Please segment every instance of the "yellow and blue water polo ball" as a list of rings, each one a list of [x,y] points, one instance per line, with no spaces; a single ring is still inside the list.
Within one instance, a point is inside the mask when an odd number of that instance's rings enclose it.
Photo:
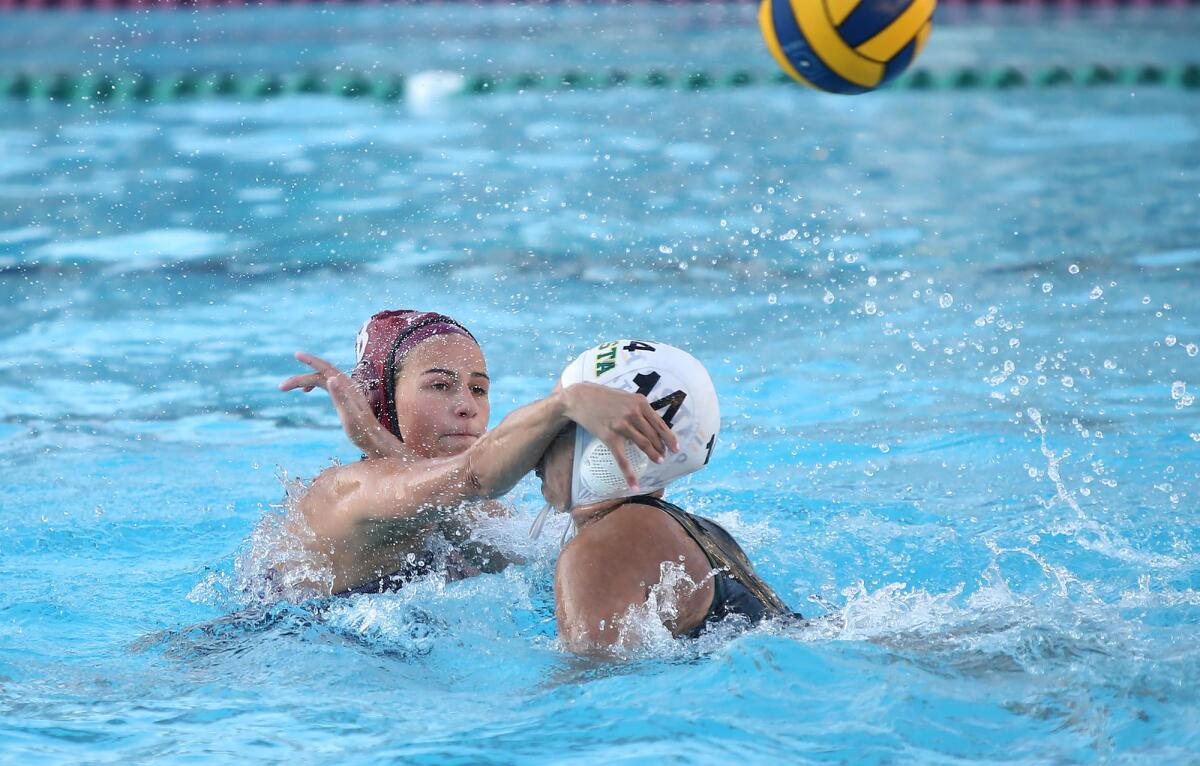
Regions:
[[[859,94],[875,89],[902,73],[919,54],[930,33],[936,0],[762,0],[759,11],[759,24],[768,48],[780,67],[795,80],[818,89],[838,94]]]

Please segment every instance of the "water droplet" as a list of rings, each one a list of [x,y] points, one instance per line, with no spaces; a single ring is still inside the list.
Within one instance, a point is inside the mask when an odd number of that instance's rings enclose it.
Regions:
[[[1074,388],[1074,379],[1070,376],[1063,376],[1060,381],[1063,386],[1067,388]]]
[[[673,248],[670,246],[664,244],[659,246],[659,252],[663,254],[669,254],[673,253]]]
[[[952,295],[948,293],[943,293],[939,299],[939,306],[944,309],[949,308],[953,303],[954,299]]]
[[[1173,381],[1171,389],[1171,398],[1176,401],[1176,408],[1180,409],[1191,406],[1195,401],[1195,396],[1187,391],[1186,384],[1182,381]]]
[[[1051,282],[1047,282],[1042,284],[1041,288],[1044,293],[1049,293],[1053,290],[1053,286]]]
[[[798,230],[794,228],[790,229],[779,237],[780,241],[789,241],[796,238],[798,234]]]
[[[831,304],[835,301],[835,297],[833,293],[827,288],[826,288],[824,292],[823,301],[826,305]]]
[[[1068,268],[1069,273],[1073,275],[1078,274],[1080,270],[1078,264],[1071,264]]]
[[[1165,343],[1168,347],[1172,347],[1176,345],[1177,341],[1176,336],[1172,335],[1168,335],[1165,339]]]
[[[1098,299],[1103,296],[1104,292],[1102,288],[1096,285],[1092,290],[1089,295],[1092,300]]]
[[[1197,353],[1200,352],[1200,348],[1194,343],[1190,343],[1185,346],[1185,350],[1188,356],[1193,357],[1197,356]]]
[[[768,304],[772,305],[776,305],[778,301],[777,295],[774,293],[769,293],[767,298]]]
[[[872,301],[866,301],[864,304],[864,310],[866,314],[871,315],[875,315],[877,312],[877,308],[876,304]]]

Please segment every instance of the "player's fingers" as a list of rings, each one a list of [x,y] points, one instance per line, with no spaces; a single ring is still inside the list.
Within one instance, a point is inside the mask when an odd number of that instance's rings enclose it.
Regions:
[[[285,380],[279,384],[280,391],[288,391],[298,388],[303,388],[307,391],[311,391],[315,387],[323,387],[324,377],[322,373],[307,373],[299,375],[293,376]]]
[[[628,429],[625,435],[631,441],[655,463],[661,463],[665,458],[663,443],[658,431],[648,419],[639,413],[636,420],[628,425]]]
[[[631,489],[638,489],[637,478],[625,453],[624,437],[612,438],[604,442],[609,448],[613,454],[619,468]]]
[[[652,425],[654,429],[656,438],[662,441],[665,447],[678,452],[680,448],[677,436],[657,411],[650,407],[648,401],[644,410],[646,418]]]
[[[312,367],[319,372],[330,374],[336,374],[340,372],[337,367],[322,358],[303,352],[296,352],[295,357],[297,360]]]

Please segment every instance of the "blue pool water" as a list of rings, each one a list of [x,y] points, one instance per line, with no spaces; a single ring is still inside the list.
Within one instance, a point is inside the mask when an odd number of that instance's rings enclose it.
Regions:
[[[21,763],[189,762],[247,757],[260,762],[594,763],[602,760],[773,763],[1195,763],[1200,751],[1200,534],[1197,530],[1200,466],[1200,315],[1200,111],[1196,95],[1165,88],[989,92],[886,92],[850,99],[766,86],[697,94],[643,90],[517,95],[393,105],[303,97],[251,104],[0,106],[0,760]],[[551,585],[557,534],[527,542],[538,493],[530,480],[511,495],[518,516],[478,534],[531,560],[501,574],[306,607],[246,608],[238,583],[262,561],[247,541],[260,519],[275,517],[287,482],[355,457],[322,396],[278,393],[299,348],[349,365],[357,326],[374,310],[405,305],[451,312],[480,337],[493,377],[493,419],[546,392],[565,361],[607,337],[651,337],[688,348],[709,366],[722,398],[723,430],[711,465],[669,495],[731,528],[769,583],[819,624],[669,642],[647,622],[649,648],[615,663],[573,658],[555,648]],[[452,8],[12,16],[0,32],[2,59],[67,67],[393,67],[402,71],[549,66],[768,64],[747,8]],[[1057,18],[1006,13],[939,26],[922,63],[1037,66],[1071,60],[1178,63],[1192,54],[1200,13],[1182,10]]]

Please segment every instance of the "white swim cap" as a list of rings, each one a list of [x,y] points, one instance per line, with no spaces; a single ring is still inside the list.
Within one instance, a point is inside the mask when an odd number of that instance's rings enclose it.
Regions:
[[[671,481],[696,471],[707,464],[715,444],[720,422],[718,401],[713,383],[703,365],[688,353],[672,346],[655,342],[620,340],[602,344],[583,353],[565,368],[560,382],[564,388],[579,382],[591,382],[644,395],[678,438],[680,451],[667,454],[664,464],[655,464],[632,442],[626,441],[625,452],[637,477],[640,494],[665,488]],[[576,427],[571,506],[634,495],[609,448],[582,427]]]

